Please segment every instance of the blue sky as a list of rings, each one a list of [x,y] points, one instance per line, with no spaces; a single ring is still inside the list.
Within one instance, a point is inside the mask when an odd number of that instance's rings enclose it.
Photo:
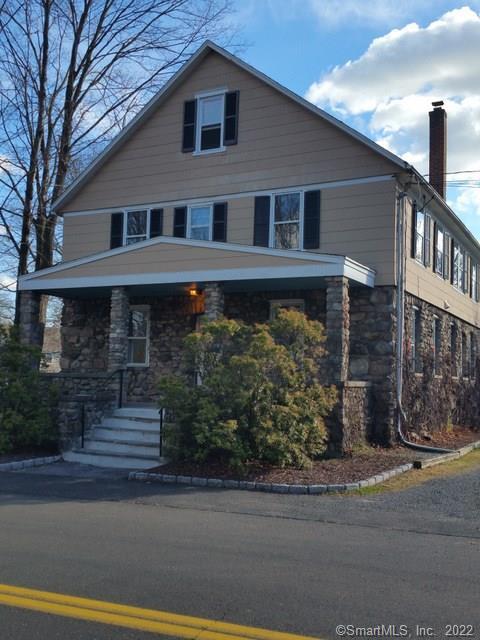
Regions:
[[[353,126],[412,163],[423,173],[427,173],[428,111],[432,100],[444,99],[448,115],[448,171],[466,171],[470,173],[451,175],[447,196],[450,204],[480,240],[480,187],[480,160],[477,156],[480,144],[480,0],[461,2],[432,0],[234,0],[237,20],[247,45],[241,57],[271,77]]]

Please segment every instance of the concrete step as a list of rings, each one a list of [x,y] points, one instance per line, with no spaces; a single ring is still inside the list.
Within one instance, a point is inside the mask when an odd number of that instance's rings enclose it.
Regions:
[[[84,449],[87,451],[100,451],[109,454],[123,454],[127,456],[144,456],[156,457],[159,453],[159,443],[151,443],[153,444],[132,442],[104,440],[98,438],[96,433],[93,439],[86,439]]]
[[[100,426],[122,430],[131,430],[148,431],[152,433],[159,432],[160,426],[158,416],[156,420],[126,418],[124,417],[108,417],[104,417]]]
[[[154,420],[159,421],[159,408],[153,407],[127,407],[129,406],[118,409],[115,409],[113,413],[113,417],[137,419],[141,419]]]
[[[134,470],[152,468],[166,462],[164,459],[154,458],[147,456],[127,456],[124,454],[107,454],[101,451],[80,449],[74,449],[63,454],[63,460],[70,462],[76,462],[101,467]]]
[[[139,444],[153,444],[159,447],[159,428],[153,429],[143,429],[137,428],[133,429],[125,428],[109,427],[103,425],[96,427],[93,434],[96,439],[112,441],[120,441],[128,443],[131,442]]]

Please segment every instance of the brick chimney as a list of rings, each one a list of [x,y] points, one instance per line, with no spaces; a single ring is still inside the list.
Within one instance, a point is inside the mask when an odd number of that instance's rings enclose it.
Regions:
[[[446,165],[447,143],[447,114],[443,107],[444,101],[432,102],[433,110],[429,112],[430,130],[429,179],[430,183],[439,194],[445,199],[446,193]]]

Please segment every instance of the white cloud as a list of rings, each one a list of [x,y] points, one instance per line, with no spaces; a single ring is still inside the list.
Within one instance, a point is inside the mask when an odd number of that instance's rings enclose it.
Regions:
[[[480,57],[480,15],[467,6],[448,12],[424,27],[412,23],[373,40],[367,50],[357,59],[336,67],[311,85],[306,95],[307,99],[351,121],[360,117],[367,120],[367,133],[382,145],[412,163],[425,175],[428,171],[428,114],[433,100],[443,99],[448,116],[448,171],[480,169],[480,76],[478,72],[478,61]],[[460,213],[473,209],[480,214],[480,190],[467,189],[455,195],[454,202]]]

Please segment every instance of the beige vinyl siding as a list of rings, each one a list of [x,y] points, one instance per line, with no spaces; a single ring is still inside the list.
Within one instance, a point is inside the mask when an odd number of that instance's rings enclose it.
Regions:
[[[102,252],[110,248],[110,235],[111,215],[106,213],[81,216],[67,216],[64,218],[63,233],[63,260],[67,261],[86,256]]]
[[[63,211],[75,211],[181,200],[185,198],[213,196],[223,192],[244,192],[390,173],[395,170],[393,164],[356,140],[217,54],[212,52],[170,97],[98,172],[68,204]],[[197,92],[223,87],[240,90],[238,144],[230,147],[224,152],[198,156],[181,152],[183,103]]]
[[[126,274],[149,273],[171,273],[185,271],[197,271],[223,269],[234,269],[262,267],[315,265],[310,261],[294,260],[282,257],[206,248],[179,245],[175,244],[162,243],[106,257],[87,264],[73,267],[46,275],[41,280],[54,280],[58,278],[104,276]]]
[[[320,230],[320,246],[318,252],[345,255],[376,271],[376,285],[394,285],[395,260],[394,256],[395,236],[395,180],[357,185],[322,190],[321,195]]]
[[[345,255],[377,271],[376,284],[392,284],[394,268],[393,248],[394,244],[394,222],[395,180],[382,182],[331,188],[322,190],[320,218],[320,245],[319,252],[332,254]],[[110,236],[109,232],[110,214],[89,214],[81,216],[66,217],[66,234],[74,233],[65,256],[65,260],[92,254],[92,231],[96,226],[95,220],[99,215],[105,228],[102,234],[105,243],[101,246],[95,238],[95,253],[109,249]],[[228,203],[227,242],[248,245],[253,245],[254,211],[254,196],[225,199]],[[164,236],[173,236],[173,206],[164,206]]]
[[[445,280],[437,275],[433,270],[433,257],[429,267],[425,267],[411,257],[412,233],[412,214],[410,205],[407,205],[406,244],[407,257],[406,262],[406,278],[405,285],[406,291],[455,316],[475,326],[480,326],[480,304],[473,301],[468,294],[463,293],[454,287],[449,280]],[[433,253],[433,228],[432,230],[432,257]],[[461,242],[462,238],[456,237]]]

